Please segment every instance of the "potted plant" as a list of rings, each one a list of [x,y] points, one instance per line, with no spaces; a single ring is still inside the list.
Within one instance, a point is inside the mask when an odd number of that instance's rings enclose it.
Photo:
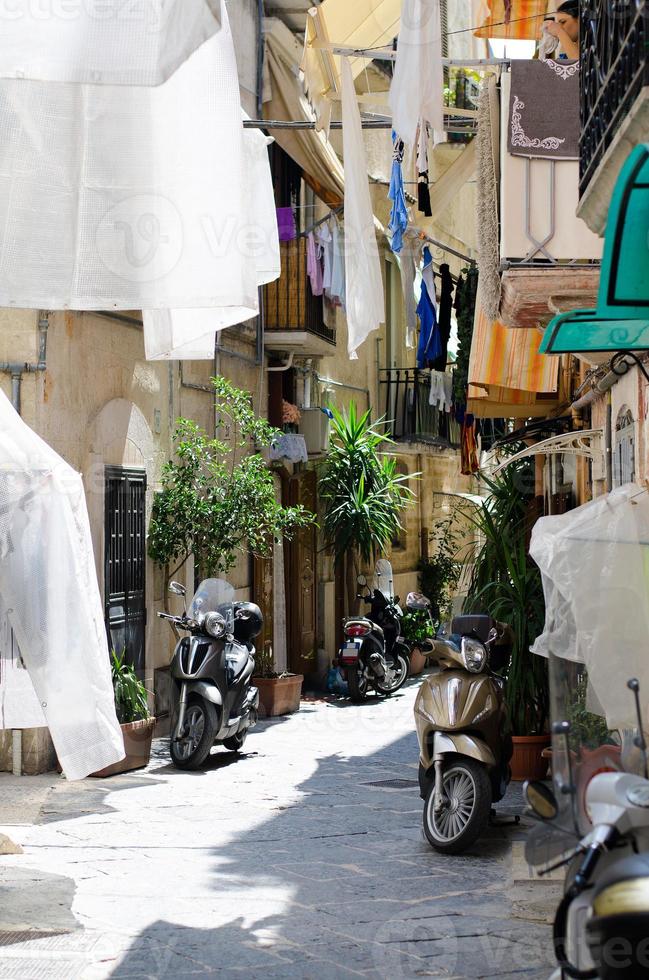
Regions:
[[[431,613],[436,629],[440,626],[443,617],[449,607],[460,577],[463,565],[458,556],[460,543],[454,517],[439,522],[429,537],[435,548],[435,553],[432,557],[420,559],[418,566],[420,591],[431,601]]]
[[[304,678],[302,674],[297,675],[287,672],[278,673],[275,668],[272,646],[267,642],[262,650],[256,655],[256,668],[253,681],[259,690],[260,700],[260,717],[274,717],[294,713],[299,709],[302,685]]]
[[[351,402],[348,412],[340,412],[334,408],[328,409],[331,420],[331,433],[329,449],[320,473],[319,494],[324,506],[323,526],[326,545],[334,551],[336,564],[344,566],[348,614],[353,614],[356,608],[357,582],[361,559],[366,566],[386,549],[402,529],[401,514],[406,506],[414,501],[414,493],[406,484],[419,474],[397,475],[396,458],[381,451],[383,445],[394,445],[381,429],[382,421],[372,425],[370,411],[359,416],[355,403]]]
[[[508,466],[496,477],[482,477],[488,491],[487,500],[466,515],[476,528],[483,543],[476,558],[465,607],[466,611],[483,612],[511,626],[513,633],[513,650],[506,676],[505,695],[510,718],[514,747],[512,778],[516,780],[544,778],[548,765],[541,755],[550,742],[547,726],[549,710],[549,687],[546,661],[530,652],[530,647],[543,629],[545,612],[541,573],[528,554],[529,537],[534,520],[533,501],[534,476],[529,460],[522,460]]]
[[[125,651],[120,654],[111,650],[111,668],[117,717],[124,737],[125,758],[119,762],[92,774],[96,777],[106,777],[145,767],[149,763],[151,746],[156,719],[149,713],[146,689],[137,676],[132,665],[125,662]]]
[[[430,638],[432,629],[430,619],[427,613],[422,610],[405,613],[402,619],[402,634],[409,648],[410,674],[415,675],[420,674],[426,666],[427,658],[422,652],[425,641]]]

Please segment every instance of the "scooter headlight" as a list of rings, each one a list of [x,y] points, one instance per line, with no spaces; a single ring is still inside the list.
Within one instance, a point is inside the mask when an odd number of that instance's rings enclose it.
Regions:
[[[203,622],[203,627],[207,633],[215,638],[220,638],[226,633],[226,624],[225,620],[221,614],[214,612],[207,614]]]
[[[478,641],[467,637],[463,637],[461,648],[462,658],[466,669],[470,672],[475,673],[479,673],[484,669],[487,658],[487,652],[484,646]]]

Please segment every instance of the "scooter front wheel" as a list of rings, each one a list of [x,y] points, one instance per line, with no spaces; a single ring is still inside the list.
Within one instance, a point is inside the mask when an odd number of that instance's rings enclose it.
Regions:
[[[456,757],[448,760],[443,773],[443,806],[435,811],[435,783],[431,781],[425,797],[423,824],[425,835],[432,847],[443,853],[458,854],[469,848],[487,827],[491,809],[491,786],[485,766],[473,759]]]
[[[172,738],[170,746],[170,752],[173,763],[180,769],[189,770],[196,770],[205,762],[213,745],[219,726],[218,712],[214,704],[196,695],[191,695],[186,708],[184,729],[179,739]]]

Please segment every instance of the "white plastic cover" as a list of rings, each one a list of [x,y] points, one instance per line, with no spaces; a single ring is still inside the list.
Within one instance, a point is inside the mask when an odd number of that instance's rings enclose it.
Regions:
[[[47,722],[64,774],[70,779],[79,779],[124,758],[123,738],[116,717],[105,626],[95,568],[85,497],[81,477],[22,421],[4,394],[0,391],[0,595]]]
[[[155,86],[165,81],[199,46],[220,28],[220,0],[71,0],[3,0],[0,12],[0,77],[58,82]]]
[[[403,0],[396,60],[390,92],[390,103],[393,115],[393,128],[405,143],[414,147],[420,120],[426,121],[434,132],[435,143],[444,139],[443,102],[443,73],[441,40],[442,32],[439,0]]]
[[[385,306],[379,253],[377,244],[360,115],[354,83],[348,58],[342,57],[342,108],[345,179],[345,272],[346,287],[345,306],[348,330],[348,351],[351,358],[355,358],[357,350],[371,332],[377,329],[385,320]]]
[[[546,604],[545,630],[533,647],[534,652],[545,656],[549,654],[586,664],[590,686],[611,730],[635,725],[634,703],[625,683],[632,677],[639,678],[644,706],[649,705],[649,658],[646,653],[649,634],[649,492],[630,483],[563,515],[540,518],[533,530],[529,552],[541,570]]]
[[[229,307],[255,308],[257,289],[256,270],[246,254],[247,226],[243,181],[243,145],[238,77],[232,36],[222,2],[220,30],[194,52],[163,85],[153,88],[2,80],[0,88],[0,306],[54,309],[171,309]]]
[[[256,129],[242,129],[244,164],[243,181],[247,220],[237,241],[246,263],[254,273],[255,286],[259,286],[278,278],[281,271],[281,263],[274,192],[267,146],[273,141]],[[252,307],[231,306],[211,309],[151,310],[143,312],[145,349],[147,359],[206,359],[214,357],[215,333],[227,327],[251,319],[259,314],[258,295],[256,291]]]

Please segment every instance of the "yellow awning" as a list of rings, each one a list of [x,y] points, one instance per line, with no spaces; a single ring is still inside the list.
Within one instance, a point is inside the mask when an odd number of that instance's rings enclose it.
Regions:
[[[401,14],[402,0],[324,0],[318,9],[326,20],[328,39],[337,45],[365,49],[389,45],[398,34]],[[351,61],[352,71],[355,77],[360,74],[367,63],[366,59],[359,58]]]
[[[543,19],[549,8],[554,10],[554,5],[551,0],[512,0],[509,22],[505,25],[505,5],[504,0],[487,0],[491,13],[480,29],[474,32],[476,37],[485,38],[495,38],[533,40],[539,39]]]

